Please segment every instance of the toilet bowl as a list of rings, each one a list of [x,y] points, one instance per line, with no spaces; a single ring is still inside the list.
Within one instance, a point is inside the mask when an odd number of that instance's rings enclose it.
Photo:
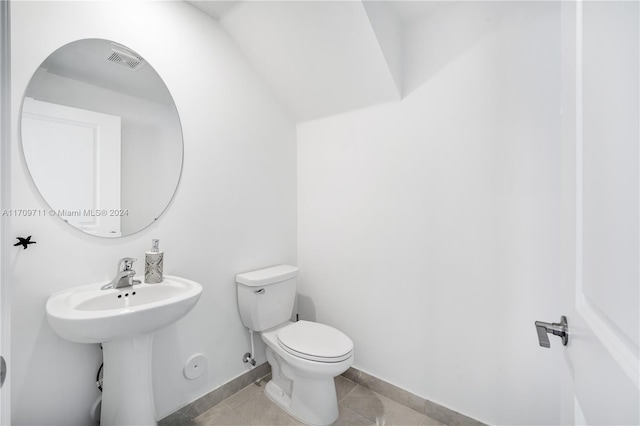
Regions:
[[[344,372],[354,363],[354,346],[350,338],[340,331],[327,325],[308,321],[289,322],[295,296],[297,268],[287,264],[274,267],[239,275],[235,278],[238,285],[238,298],[241,317],[244,325],[251,330],[259,332],[266,345],[266,356],[272,370],[272,378],[267,384],[265,393],[273,402],[297,419],[307,424],[318,426],[329,425],[337,420],[339,413],[334,378]]]
[[[353,343],[346,335],[336,329],[322,324],[304,321],[288,323],[260,334],[267,347],[267,359],[272,369],[272,379],[267,385],[265,393],[275,403],[297,419],[311,425],[328,425],[337,420],[339,413],[334,378],[348,369],[353,363]]]

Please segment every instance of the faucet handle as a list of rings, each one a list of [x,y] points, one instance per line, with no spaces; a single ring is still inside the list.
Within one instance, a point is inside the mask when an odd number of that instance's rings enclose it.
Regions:
[[[119,260],[118,265],[118,272],[123,271],[127,271],[132,270],[133,262],[134,262],[138,259],[127,257]]]

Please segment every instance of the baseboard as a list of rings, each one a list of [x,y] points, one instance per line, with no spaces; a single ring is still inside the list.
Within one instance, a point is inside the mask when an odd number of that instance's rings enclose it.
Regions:
[[[482,423],[460,413],[416,395],[376,377],[355,368],[349,368],[342,376],[349,380],[442,423],[448,425],[473,426],[487,426]],[[184,426],[193,424],[193,419],[251,384],[271,373],[270,365],[266,362],[259,366],[241,375],[159,421],[159,426]]]
[[[193,419],[234,394],[243,389],[247,386],[270,374],[271,370],[269,364],[266,362],[226,383],[203,396],[159,421],[159,426],[184,426],[193,424]]]
[[[443,406],[416,395],[378,378],[360,370],[353,368],[349,368],[342,376],[360,385],[429,417],[446,425],[483,426],[483,423]]]

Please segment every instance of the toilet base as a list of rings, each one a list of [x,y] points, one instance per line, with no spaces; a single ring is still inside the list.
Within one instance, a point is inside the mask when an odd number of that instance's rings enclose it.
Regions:
[[[324,426],[333,424],[338,418],[339,414],[334,380],[332,376],[328,379],[315,380],[311,379],[295,380],[291,397],[272,380],[268,382],[265,389],[265,393],[269,399],[293,417],[304,423],[315,426]]]
[[[286,323],[281,327],[262,332],[261,336],[266,344],[266,358],[271,366],[272,378],[266,387],[265,392],[269,399],[293,417],[306,424],[316,426],[323,426],[330,425],[338,419],[339,413],[335,382],[334,378],[344,372],[353,364],[354,358],[352,353],[345,359],[335,362],[319,362],[295,356],[284,350],[278,342],[278,334],[282,327],[287,327],[291,323]]]

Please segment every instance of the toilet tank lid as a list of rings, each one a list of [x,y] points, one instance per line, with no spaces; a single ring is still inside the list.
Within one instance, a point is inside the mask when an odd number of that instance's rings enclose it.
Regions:
[[[242,284],[249,286],[262,286],[284,281],[296,277],[298,273],[298,269],[296,266],[288,265],[280,265],[272,267],[236,275],[236,282]]]

